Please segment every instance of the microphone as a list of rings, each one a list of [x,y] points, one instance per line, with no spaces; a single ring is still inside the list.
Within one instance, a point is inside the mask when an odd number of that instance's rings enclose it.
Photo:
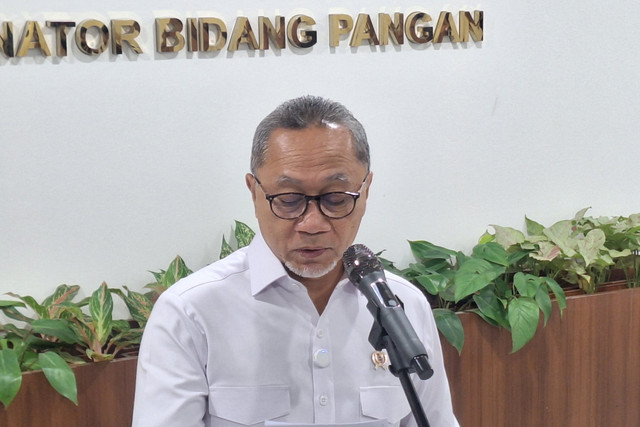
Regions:
[[[416,372],[421,379],[425,380],[433,376],[433,371],[429,364],[426,350],[406,316],[401,302],[393,293],[387,284],[382,265],[374,253],[365,246],[360,244],[356,244],[349,247],[343,255],[343,263],[346,271],[351,281],[368,300],[367,307],[379,325],[389,338],[393,348],[386,347],[390,357],[394,370],[406,369],[410,372]],[[385,347],[379,338],[374,337],[375,325],[369,340],[376,350],[380,350]],[[399,366],[395,366],[394,356],[396,352],[399,359],[397,361]]]

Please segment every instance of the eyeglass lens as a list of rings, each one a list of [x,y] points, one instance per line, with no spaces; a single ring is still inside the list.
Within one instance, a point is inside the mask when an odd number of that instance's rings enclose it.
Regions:
[[[306,196],[302,194],[294,193],[276,195],[271,197],[271,206],[273,213],[280,217],[289,219],[296,218],[304,214],[310,201],[314,200],[318,201],[321,212],[325,215],[332,218],[340,218],[348,215],[353,211],[356,202],[357,196],[353,194],[338,192],[324,194],[319,196]]]

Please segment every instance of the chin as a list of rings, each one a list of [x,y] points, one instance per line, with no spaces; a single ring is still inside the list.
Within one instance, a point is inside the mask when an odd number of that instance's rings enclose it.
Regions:
[[[308,279],[312,279],[319,278],[323,277],[335,269],[338,261],[334,260],[331,264],[327,266],[311,265],[295,265],[289,261],[285,262],[285,267],[292,273],[299,277]]]

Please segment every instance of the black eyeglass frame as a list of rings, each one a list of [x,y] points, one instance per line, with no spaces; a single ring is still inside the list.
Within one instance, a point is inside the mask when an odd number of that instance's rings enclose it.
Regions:
[[[295,220],[300,218],[305,215],[308,209],[310,201],[315,200],[319,210],[322,215],[330,219],[342,219],[352,214],[354,210],[358,199],[361,195],[361,190],[366,182],[366,181],[369,176],[370,172],[367,173],[361,184],[359,192],[337,191],[339,192],[329,192],[313,196],[310,196],[303,193],[293,192],[289,192],[273,194],[267,194],[258,178],[254,175],[252,175],[256,182],[262,190],[273,214],[278,218],[286,220]],[[303,211],[298,216],[289,218],[280,216],[273,210],[273,200],[280,196],[285,196],[287,195],[293,195],[302,196],[306,202]],[[322,207],[321,199],[327,195],[339,194],[351,196],[353,199],[353,204],[351,209],[347,214],[337,217],[327,215]]]

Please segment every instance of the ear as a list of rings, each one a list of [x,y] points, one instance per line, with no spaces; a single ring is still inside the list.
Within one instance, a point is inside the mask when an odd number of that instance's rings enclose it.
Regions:
[[[256,182],[255,178],[251,173],[247,173],[245,176],[245,182],[247,187],[250,191],[252,195],[252,199],[255,204],[256,198]]]
[[[369,190],[371,186],[373,179],[373,172],[370,171],[368,177],[367,176],[368,182],[368,183],[366,186],[363,196],[365,199],[365,200],[367,199],[369,194]]]

